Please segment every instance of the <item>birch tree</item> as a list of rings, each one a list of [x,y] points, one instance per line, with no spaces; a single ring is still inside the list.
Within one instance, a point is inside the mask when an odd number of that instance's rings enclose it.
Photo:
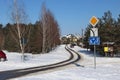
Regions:
[[[42,9],[42,16],[41,17],[43,18],[41,18],[43,33],[43,44],[42,51],[43,53],[48,52],[56,45],[57,45],[57,41],[61,41],[58,39],[60,39],[60,35],[58,26],[57,22],[54,17],[50,10],[48,9],[46,9],[45,4],[43,4]]]
[[[46,40],[46,35],[47,25],[46,21],[47,23],[47,17],[46,12],[47,14],[45,5],[43,5],[42,8],[42,17],[41,15],[42,19],[41,21],[42,23],[43,34],[43,38],[42,49],[42,53],[45,53],[46,44],[45,46]]]
[[[30,26],[29,28],[24,25],[24,23],[26,23],[27,16],[25,12],[24,7],[23,7],[19,5],[18,4],[17,0],[14,0],[14,2],[13,6],[14,4],[12,14],[12,19],[15,24],[15,27],[10,27],[10,32],[11,30],[12,35],[17,42],[18,42],[20,49],[20,50],[23,55],[22,54],[22,59],[24,62],[24,50],[25,46],[24,43],[25,35],[28,34],[29,36],[30,30]],[[14,34],[12,33],[14,30],[15,33]]]

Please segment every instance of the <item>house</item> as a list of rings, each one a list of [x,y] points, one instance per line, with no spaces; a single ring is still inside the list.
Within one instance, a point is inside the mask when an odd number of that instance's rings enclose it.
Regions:
[[[78,44],[78,43],[80,40],[80,36],[78,36],[73,34],[69,34],[64,36],[61,38],[61,43],[64,44],[72,44],[70,43]]]

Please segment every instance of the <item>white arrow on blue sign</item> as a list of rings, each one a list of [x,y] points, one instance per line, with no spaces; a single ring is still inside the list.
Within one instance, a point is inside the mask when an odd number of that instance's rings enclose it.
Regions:
[[[100,45],[100,37],[89,37],[89,45]]]

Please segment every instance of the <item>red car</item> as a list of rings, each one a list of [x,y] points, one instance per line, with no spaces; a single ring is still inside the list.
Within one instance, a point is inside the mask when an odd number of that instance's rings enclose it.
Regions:
[[[7,59],[6,54],[2,51],[0,51],[0,61],[6,61]]]

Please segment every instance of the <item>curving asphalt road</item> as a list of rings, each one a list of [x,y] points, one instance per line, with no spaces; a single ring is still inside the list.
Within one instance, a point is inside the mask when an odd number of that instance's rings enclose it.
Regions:
[[[20,69],[14,70],[4,71],[0,72],[0,80],[8,80],[14,78],[21,77],[29,74],[38,72],[43,71],[44,71],[56,68],[65,66],[75,62],[79,61],[81,57],[80,56],[78,53],[71,49],[66,46],[65,48],[70,54],[70,55],[69,59],[63,61],[53,64],[42,66],[28,68],[24,69]]]

